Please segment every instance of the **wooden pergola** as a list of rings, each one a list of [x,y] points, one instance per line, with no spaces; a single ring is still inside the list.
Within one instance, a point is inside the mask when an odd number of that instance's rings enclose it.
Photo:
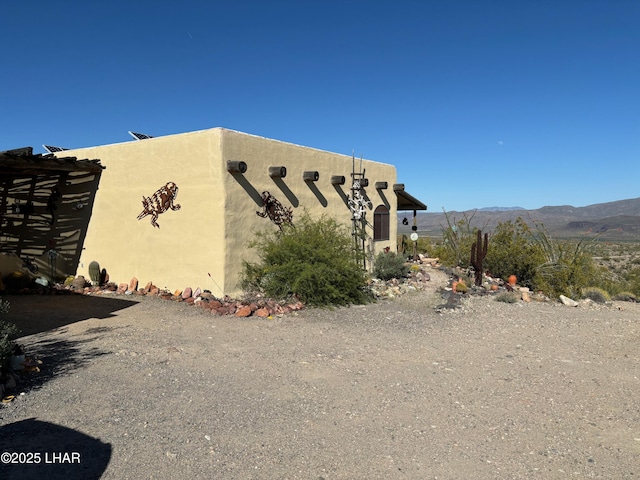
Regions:
[[[58,158],[52,155],[34,155],[31,147],[0,152],[0,254],[14,255],[27,264],[33,263],[38,266],[39,276],[51,277],[75,274],[103,167],[98,160],[79,160],[74,157]]]

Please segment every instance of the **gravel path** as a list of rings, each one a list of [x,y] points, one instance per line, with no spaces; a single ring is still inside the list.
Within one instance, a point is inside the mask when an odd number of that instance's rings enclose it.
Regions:
[[[443,301],[434,291],[439,279],[435,271],[434,288],[376,304],[331,310],[308,310],[272,320],[216,317],[196,308],[155,299],[144,299],[140,302],[74,296],[10,298],[14,320],[35,329],[34,316],[52,317],[57,328],[23,337],[19,342],[44,361],[41,374],[33,375],[17,400],[0,407],[0,451],[42,453],[38,464],[0,466],[0,478],[133,479],[558,479],[575,478],[630,479],[640,477],[640,305],[627,303],[575,307],[538,303],[504,304],[485,297],[465,300],[462,308],[438,314],[435,307]],[[80,463],[62,463],[56,452],[76,453]],[[67,308],[74,323],[66,323],[59,313]]]

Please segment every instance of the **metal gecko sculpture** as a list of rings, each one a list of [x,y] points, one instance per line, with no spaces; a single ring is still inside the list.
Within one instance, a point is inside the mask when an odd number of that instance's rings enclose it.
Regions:
[[[172,182],[168,182],[167,184],[159,189],[150,197],[142,196],[143,211],[138,215],[137,219],[140,220],[146,216],[151,214],[151,224],[155,227],[159,228],[160,227],[157,222],[158,216],[170,209],[173,210],[178,210],[182,207],[174,202],[178,192],[178,186]]]
[[[261,197],[263,204],[263,212],[256,211],[257,215],[264,218],[268,218],[281,229],[282,229],[283,224],[288,224],[292,225],[293,217],[293,213],[292,208],[284,207],[269,191],[263,191]]]

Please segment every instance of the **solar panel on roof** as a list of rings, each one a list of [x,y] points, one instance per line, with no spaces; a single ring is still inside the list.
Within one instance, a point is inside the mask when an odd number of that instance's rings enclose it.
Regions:
[[[130,131],[128,132],[134,139],[139,140],[149,139],[153,138],[152,136],[140,133]]]
[[[63,151],[68,150],[67,148],[55,146],[45,145],[43,145],[43,146],[48,153],[52,153],[59,152]]]

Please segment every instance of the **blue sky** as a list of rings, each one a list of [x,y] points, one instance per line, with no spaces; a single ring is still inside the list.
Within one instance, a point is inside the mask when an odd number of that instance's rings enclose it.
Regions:
[[[128,129],[158,136],[221,126],[262,136],[396,165],[400,182],[434,212],[517,205],[526,208],[568,204],[576,206],[640,197],[640,0],[445,0],[386,1],[368,0],[156,1],[20,0],[0,5],[1,111],[0,150],[29,146],[42,153],[42,143],[72,148],[129,141]]]

